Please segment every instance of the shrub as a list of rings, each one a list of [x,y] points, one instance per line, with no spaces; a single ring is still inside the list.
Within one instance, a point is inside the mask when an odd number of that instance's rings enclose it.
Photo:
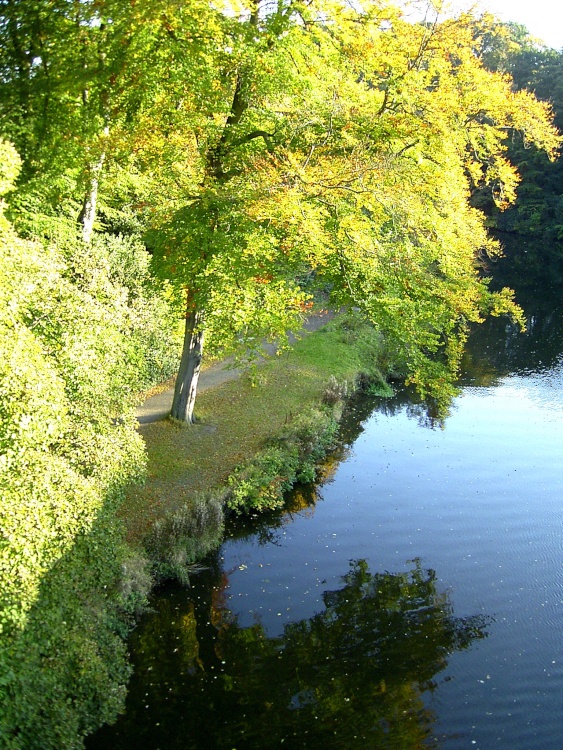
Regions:
[[[325,388],[322,400],[327,405],[332,406],[345,399],[349,394],[348,382],[346,380],[339,382],[332,374]]]
[[[148,609],[148,596],[154,584],[151,562],[145,553],[141,550],[136,550],[128,548],[125,556],[121,563],[121,572],[117,602],[120,609],[126,617],[130,616],[135,620]]]
[[[316,474],[316,467],[319,462],[334,445],[338,427],[337,421],[328,410],[312,409],[293,420],[279,437],[273,440],[249,462],[237,468],[228,480],[229,491],[226,500],[226,507],[237,513],[259,512],[283,507],[285,494],[298,481],[305,482],[314,481]]]
[[[271,510],[282,506],[284,493],[292,486],[296,479],[299,462],[298,450],[294,447],[279,445],[269,445],[246,464],[237,468],[228,480],[229,492],[226,502],[227,508],[240,512]]]
[[[370,383],[366,389],[366,393],[372,396],[376,396],[382,398],[390,398],[394,396],[394,392],[392,387],[388,383],[384,382],[372,381],[374,382]]]
[[[185,585],[189,584],[190,566],[220,545],[223,536],[224,520],[221,494],[208,492],[196,494],[190,502],[185,504],[177,511],[156,522],[146,542],[146,547],[153,564],[153,571],[158,581],[168,578],[175,578]]]
[[[32,605],[25,612],[25,626],[3,637],[0,652],[0,747],[12,750],[74,750],[82,746],[82,737],[98,728],[102,723],[115,721],[123,706],[130,669],[124,637],[131,620],[130,612],[125,616],[116,596],[122,576],[121,563],[125,553],[121,528],[112,510],[102,510],[89,533],[77,535],[74,543],[43,576]]]
[[[48,242],[22,240],[4,216],[0,204],[0,580],[0,746],[16,750],[64,750],[81,746],[83,736],[116,716],[123,706],[128,669],[124,638],[135,614],[143,606],[150,581],[146,567],[124,544],[122,526],[116,517],[125,486],[142,478],[145,462],[144,447],[133,416],[134,394],[146,383],[148,369],[137,351],[146,339],[149,319],[155,334],[165,322],[162,294],[148,285],[148,256],[144,249],[119,238],[97,240],[88,249],[70,232]],[[0,189],[4,190],[15,172],[13,157],[7,169],[0,167]],[[0,140],[0,158],[12,152]]]

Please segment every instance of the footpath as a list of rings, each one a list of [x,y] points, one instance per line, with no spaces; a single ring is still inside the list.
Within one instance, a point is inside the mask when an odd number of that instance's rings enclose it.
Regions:
[[[174,390],[173,385],[150,397],[136,409],[136,417],[141,429],[143,425],[160,421],[167,418],[171,409]],[[227,382],[238,379],[243,373],[245,369],[235,367],[233,358],[229,358],[212,364],[201,371],[198,384],[198,394]],[[330,310],[323,310],[318,313],[309,317],[304,323],[303,330],[310,332],[316,331],[334,317],[334,312]],[[270,355],[275,353],[276,347],[272,343],[264,346],[265,353]],[[290,335],[290,342],[295,339],[295,335]]]

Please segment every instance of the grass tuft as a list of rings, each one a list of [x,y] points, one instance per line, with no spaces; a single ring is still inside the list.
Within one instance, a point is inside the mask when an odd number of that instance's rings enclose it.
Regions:
[[[195,495],[190,502],[155,523],[145,542],[146,547],[153,564],[153,573],[157,582],[172,577],[184,585],[189,585],[189,575],[194,564],[221,543],[224,529],[223,498],[218,492],[208,492]]]

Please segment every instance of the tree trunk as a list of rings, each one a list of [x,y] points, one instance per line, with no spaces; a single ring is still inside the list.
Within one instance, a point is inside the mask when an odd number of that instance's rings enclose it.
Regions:
[[[82,209],[79,218],[79,222],[82,227],[82,237],[85,243],[89,244],[91,240],[96,214],[99,180],[100,175],[102,171],[105,159],[105,153],[102,153],[97,163],[91,166],[89,184],[86,192]]]
[[[202,328],[203,314],[193,308],[188,299],[188,308],[186,314],[186,323],[183,347],[180,366],[176,381],[171,413],[172,418],[189,423],[194,423],[193,411],[195,402],[203,350],[204,333]]]
[[[85,195],[82,209],[80,213],[78,221],[82,228],[82,237],[85,243],[89,244],[91,240],[96,215],[99,184],[106,158],[106,153],[104,148],[99,155],[98,160],[89,166],[89,181]],[[110,131],[108,123],[103,127],[103,140],[107,139]],[[88,99],[88,93],[86,90],[83,94]]]

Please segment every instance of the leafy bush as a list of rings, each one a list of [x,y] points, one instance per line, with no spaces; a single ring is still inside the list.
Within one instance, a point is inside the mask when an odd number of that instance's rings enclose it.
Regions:
[[[395,394],[391,386],[385,382],[377,381],[373,381],[367,386],[366,391],[369,395],[384,398],[390,398]]]
[[[12,750],[70,750],[82,746],[82,738],[104,723],[114,721],[123,707],[130,670],[124,636],[132,620],[133,609],[125,599],[115,597],[122,577],[121,561],[126,553],[120,528],[112,511],[102,511],[89,533],[77,536],[74,544],[44,575],[34,603],[26,613],[25,627],[2,639],[0,654],[0,746]]]
[[[332,374],[325,388],[323,395],[323,402],[330,406],[333,406],[346,398],[349,394],[349,389],[348,382],[346,381],[339,382]]]
[[[297,449],[290,446],[270,445],[258,454],[244,466],[238,467],[228,480],[229,492],[226,503],[227,508],[238,512],[261,511],[278,508],[283,505],[283,495],[296,482],[299,460]]]
[[[139,353],[152,337],[155,362],[171,342],[163,291],[150,288],[147,255],[140,245],[116,237],[97,241],[87,248],[70,233],[48,242],[21,239],[4,216],[0,205],[0,580],[0,746],[16,750],[64,750],[81,746],[81,738],[104,722],[113,720],[122,707],[129,670],[123,638],[145,601],[150,579],[145,563],[124,545],[122,524],[115,517],[126,486],[143,478],[145,462],[144,446],[136,428],[133,412],[136,394],[156,373]],[[16,173],[17,159],[12,149],[0,140],[0,172],[0,187],[5,190]]]
[[[228,481],[229,490],[226,500],[226,507],[237,513],[259,512],[282,507],[284,502],[284,494],[297,482],[307,482],[315,480],[317,464],[334,445],[338,427],[337,421],[329,410],[312,409],[293,420],[279,437],[273,440],[249,462],[237,468]]]
[[[154,579],[151,562],[143,551],[127,548],[121,563],[121,573],[119,581],[119,590],[116,600],[119,611],[131,617],[135,620],[146,611],[148,603],[148,596],[154,585]]]
[[[108,280],[125,291],[130,333],[128,340],[127,355],[132,363],[135,381],[132,385],[137,390],[144,390],[167,379],[178,370],[181,341],[181,329],[175,307],[169,300],[171,293],[166,284],[155,280],[150,273],[150,256],[141,242],[134,237],[97,235],[87,249],[89,256],[94,252],[98,253],[97,267],[105,268]]]

